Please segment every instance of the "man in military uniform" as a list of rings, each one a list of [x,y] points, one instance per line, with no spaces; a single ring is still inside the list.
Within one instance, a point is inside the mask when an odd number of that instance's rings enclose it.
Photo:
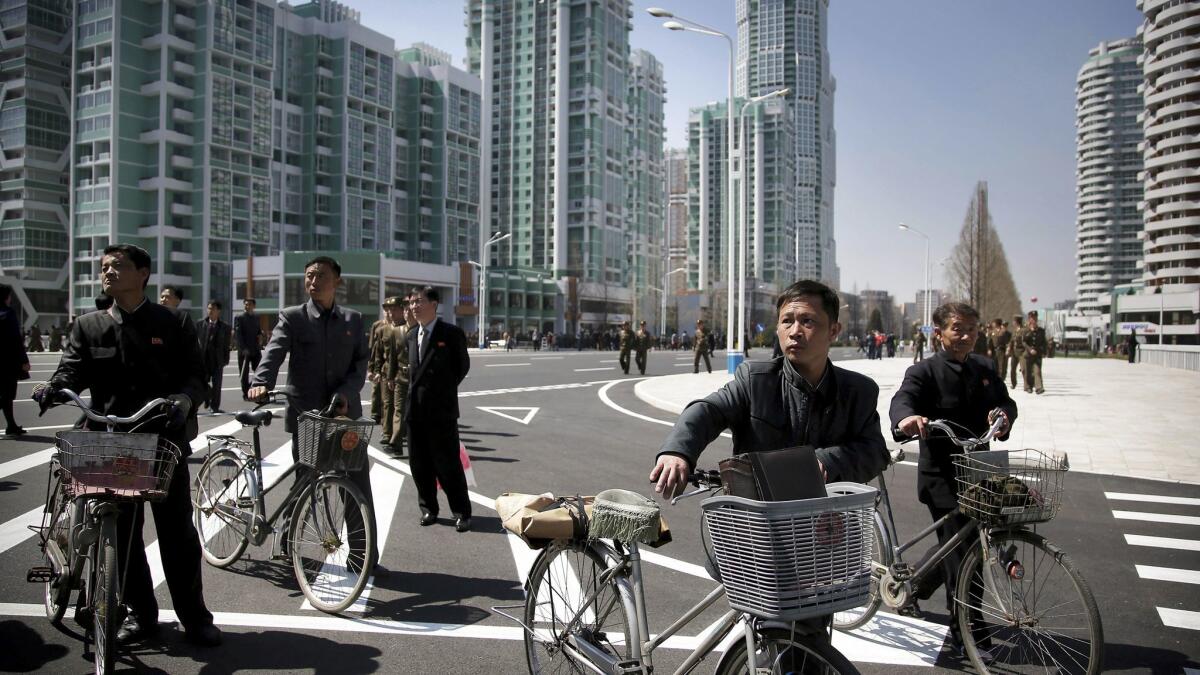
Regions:
[[[1044,328],[1039,326],[1036,312],[1031,311],[1027,315],[1027,326],[1022,335],[1022,340],[1024,344],[1025,376],[1025,393],[1035,391],[1039,395],[1044,393],[1042,374],[1042,360],[1047,351],[1047,341]]]
[[[994,360],[997,373],[1003,378],[1007,371],[1008,349],[1012,336],[1000,317],[993,320],[993,327],[989,339],[989,356]]]
[[[913,349],[914,353],[913,360],[914,364],[924,359],[924,349],[926,341],[924,334],[919,325],[914,325],[913,344]]]
[[[62,339],[63,335],[57,324],[56,324],[51,327],[49,335],[48,351],[54,352],[58,352],[62,350]]]
[[[381,449],[385,452],[393,452],[392,441],[395,432],[394,383],[391,365],[397,349],[395,342],[395,328],[403,323],[403,312],[399,297],[389,297],[384,301],[385,324],[374,333],[373,343],[370,347],[370,356],[368,364],[369,376],[374,383],[373,389],[379,396],[378,422],[381,426]]]
[[[625,374],[629,374],[631,352],[634,346],[635,338],[633,331],[631,329],[629,321],[622,322],[619,334],[619,362],[622,369]]]
[[[646,321],[640,321],[639,328],[635,336],[635,349],[636,353],[635,360],[640,374],[644,375],[646,370],[647,360],[647,354],[652,342],[652,338],[646,329]]]
[[[407,298],[396,297],[388,300],[395,300],[395,312],[400,315],[399,320],[381,340],[385,345],[384,363],[380,376],[384,384],[383,401],[383,410],[385,415],[390,415],[390,424],[385,422],[383,434],[384,450],[398,456],[403,454],[402,448],[407,431],[404,421],[404,412],[409,384],[409,375],[408,332],[416,323]]]
[[[699,364],[702,357],[704,361],[707,371],[711,373],[711,363],[707,337],[708,335],[703,319],[697,319],[693,343],[694,358],[693,369],[694,374],[699,373]]]
[[[375,357],[379,342],[380,333],[391,325],[388,316],[389,303],[395,298],[388,297],[383,301],[380,318],[372,324],[369,334],[368,352],[371,356],[368,366],[368,380],[374,384],[372,393],[371,406],[371,417],[377,424],[381,422],[383,394],[383,388],[379,381],[379,367]]]
[[[1011,359],[1008,374],[1011,389],[1017,389],[1017,371],[1020,370],[1023,383],[1028,382],[1024,359],[1025,347],[1023,338],[1024,332],[1022,315],[1014,315],[1008,353]],[[1002,371],[999,375],[1005,375]],[[1028,383],[1025,389],[1028,391]]]

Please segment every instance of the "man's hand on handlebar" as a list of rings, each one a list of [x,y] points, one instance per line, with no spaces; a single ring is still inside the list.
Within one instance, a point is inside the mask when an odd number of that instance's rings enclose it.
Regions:
[[[268,387],[262,386],[253,386],[248,389],[246,398],[253,402],[260,403],[265,402],[269,391]]]
[[[655,483],[655,491],[661,494],[664,499],[670,499],[681,493],[687,484],[689,473],[688,462],[678,455],[664,454],[658,457],[656,464],[649,476],[649,480]]]
[[[988,420],[989,426],[995,423],[997,419],[1001,419],[1002,421],[995,434],[996,437],[1004,436],[1008,431],[1011,425],[1008,415],[1001,408],[996,408],[991,411],[988,416]]]
[[[904,418],[898,425],[898,429],[909,437],[918,437],[923,439],[927,437],[927,426],[930,420],[925,416],[915,415]]]
[[[185,426],[187,419],[192,407],[191,399],[187,396],[182,394],[176,394],[171,396],[167,397],[173,404],[170,410],[168,411],[165,425],[167,430],[174,430],[181,429]]]
[[[35,386],[31,395],[31,399],[39,404],[39,417],[43,415],[51,407],[57,403],[61,403],[59,391],[48,382],[44,382]]]
[[[328,406],[320,414],[325,417],[344,416],[348,415],[348,403],[345,397],[341,394],[335,393],[331,398]]]

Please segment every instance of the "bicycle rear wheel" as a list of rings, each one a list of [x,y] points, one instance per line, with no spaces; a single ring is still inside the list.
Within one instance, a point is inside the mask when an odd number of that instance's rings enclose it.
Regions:
[[[117,545],[117,515],[111,513],[99,519],[100,531],[96,546],[92,581],[90,585],[93,622],[92,630],[95,648],[94,661],[96,675],[104,675],[112,671],[117,646],[116,635],[119,625],[119,619]]]
[[[616,661],[631,660],[630,626],[635,625],[632,593],[623,579],[614,578],[602,579],[607,567],[604,558],[588,545],[558,540],[538,555],[528,577],[524,615],[526,655],[530,673],[585,672],[574,657],[563,649],[573,640],[584,640]],[[574,625],[569,623],[594,593],[597,598]]]
[[[64,563],[52,580],[45,582],[44,595],[44,607],[47,617],[53,625],[57,625],[61,622],[70,599],[72,575],[70,548],[68,544],[72,501],[67,497],[62,481],[56,481],[47,509],[49,519],[44,552],[45,565],[54,570],[54,566],[49,549],[54,546],[61,554]]]
[[[259,516],[259,505],[252,492],[252,481],[248,467],[238,454],[226,449],[210,454],[197,474],[192,491],[194,525],[199,535],[204,559],[216,568],[225,568],[237,561],[244,552],[249,542],[250,528]]]
[[[832,617],[832,624],[835,629],[842,631],[850,631],[865,625],[876,614],[882,602],[879,593],[879,584],[881,576],[880,566],[888,566],[891,561],[890,550],[885,556],[889,543],[884,537],[883,530],[880,524],[880,516],[876,512],[874,520],[874,540],[872,552],[872,568],[870,586],[870,594],[865,604],[858,607],[834,613]]]
[[[803,673],[807,675],[830,675],[835,674],[856,675],[860,672],[849,660],[831,645],[825,635],[813,635],[795,632],[780,628],[763,630],[756,644],[756,673],[762,673],[765,669],[774,675],[782,675],[790,673]],[[735,642],[723,657],[716,671],[717,675],[748,675],[746,641],[742,639]]]
[[[309,602],[319,610],[331,613],[339,612],[350,606],[359,596],[365,586],[374,564],[375,536],[373,513],[358,487],[343,476],[326,476],[318,479],[300,495],[292,513],[292,527],[289,539],[295,576]]]
[[[961,565],[956,593],[958,621],[966,652],[978,672],[1095,674],[1102,668],[1103,642],[1101,619],[1092,592],[1069,557],[1043,537],[1031,531],[1016,529],[990,532],[986,560],[979,545],[973,546]]]

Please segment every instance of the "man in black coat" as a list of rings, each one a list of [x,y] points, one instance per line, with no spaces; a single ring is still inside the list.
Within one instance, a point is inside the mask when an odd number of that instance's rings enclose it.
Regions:
[[[220,413],[221,391],[224,367],[229,363],[230,343],[230,327],[221,318],[222,304],[214,299],[207,304],[207,317],[197,322],[196,329],[202,359],[209,388],[206,403],[212,413]]]
[[[440,296],[436,289],[427,286],[412,293],[410,306],[417,323],[407,334],[410,369],[408,399],[403,413],[407,424],[411,471],[418,493],[422,526],[433,525],[438,516],[437,483],[441,484],[456,522],[456,531],[467,532],[471,525],[471,507],[464,470],[460,461],[457,422],[459,415],[457,388],[469,371],[470,364],[464,332],[455,325],[439,320],[437,316]]]
[[[185,458],[192,453],[189,441],[197,436],[197,423],[192,411],[204,400],[205,376],[192,321],[184,314],[149,301],[143,292],[151,270],[150,254],[134,245],[111,245],[103,250],[100,271],[104,293],[115,301],[111,307],[82,315],[73,324],[56,371],[33,395],[46,407],[53,399],[53,390],[67,388],[79,393],[90,389],[92,408],[103,414],[130,415],[155,398],[170,398],[177,406],[162,424],[141,427],[141,431],[157,432],[179,448]],[[219,644],[221,639],[203,599],[200,539],[193,525],[188,463],[182,459],[175,468],[166,499],[151,504],[166,579],[175,611],[190,641],[207,646]],[[119,541],[132,543],[118,547],[119,567],[126,576],[124,598],[131,612],[115,638],[121,643],[138,641],[158,634],[158,609],[143,540],[144,511],[140,502],[123,506],[118,523]],[[103,425],[85,422],[87,428],[103,430]]]
[[[995,371],[993,360],[974,352],[979,328],[979,314],[972,306],[962,303],[947,303],[933,313],[934,337],[943,347],[932,357],[909,367],[899,389],[891,401],[890,416],[892,427],[909,437],[920,436],[917,491],[919,500],[926,505],[934,522],[956,509],[958,489],[952,455],[962,452],[945,437],[927,436],[926,426],[931,419],[944,419],[963,426],[977,437],[986,432],[997,415],[1007,419],[998,440],[1006,440],[1017,415],[1017,408],[1008,393],[1003,375]],[[951,617],[952,638],[961,646],[955,610],[954,595],[962,552],[960,547],[945,557],[941,570],[930,573],[920,588],[919,597],[928,598],[944,580]],[[964,514],[956,514],[937,530],[939,546],[970,522]],[[926,559],[935,551],[936,547],[926,554]]]
[[[16,312],[10,305],[13,293],[12,287],[0,283],[0,407],[3,411],[7,424],[5,435],[15,437],[27,433],[15,420],[13,405],[17,389],[17,381],[29,378],[30,364],[22,338],[20,324]]]
[[[866,482],[878,475],[887,465],[888,456],[877,411],[878,386],[868,377],[834,366],[828,358],[830,346],[842,327],[837,321],[840,304],[836,292],[819,282],[803,280],[790,286],[777,297],[777,335],[785,356],[767,361],[747,361],[738,367],[733,380],[706,398],[694,401],[685,408],[660,450],[649,480],[656,482],[656,491],[669,498],[684,486],[702,451],[726,429],[732,429],[734,454],[809,445],[814,447],[826,482],[845,481]]]
[[[263,333],[258,316],[255,312],[256,302],[254,298],[245,298],[244,303],[244,312],[234,319],[234,330],[235,344],[238,354],[239,377],[244,400],[250,386],[251,377],[257,368],[261,360],[262,338]]]

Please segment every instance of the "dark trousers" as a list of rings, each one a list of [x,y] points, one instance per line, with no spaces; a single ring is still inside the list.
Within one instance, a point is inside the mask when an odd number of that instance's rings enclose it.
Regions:
[[[440,483],[452,513],[460,517],[471,517],[471,505],[468,495],[465,473],[459,458],[459,441],[456,421],[428,421],[410,416],[408,420],[409,454],[410,469],[417,488],[420,508],[423,513],[438,514],[437,484]]]
[[[206,404],[213,411],[220,409],[221,393],[224,365],[219,364],[211,368],[208,375],[209,383],[209,389]]]
[[[702,356],[708,373],[712,373],[709,352],[705,349],[695,352],[694,359],[694,373],[699,373],[699,364]]]
[[[164,573],[174,609],[184,628],[194,628],[213,623],[213,617],[204,604],[201,569],[202,556],[199,536],[193,524],[189,474],[186,458],[176,466],[168,494],[164,500],[151,504]],[[118,523],[118,572],[127,575],[123,600],[143,624],[158,622],[158,608],[146,555],[143,536],[144,510],[142,503],[122,505]]]
[[[643,351],[637,351],[635,354],[635,362],[639,370],[639,374],[644,374],[646,370],[647,360],[647,352]]]
[[[372,562],[378,562],[379,536],[386,536],[386,533],[379,533],[373,507],[373,496],[370,479],[370,461],[368,460],[364,468],[356,471],[348,472],[347,476],[354,485],[360,489],[367,504],[372,506],[371,514],[373,519],[372,526],[376,533],[376,540],[374,549],[372,553]],[[297,434],[293,433],[293,442],[291,450],[293,461],[297,463],[294,478],[295,483],[306,480],[313,470],[311,467],[298,464],[299,451]],[[347,510],[345,518],[348,531],[352,533],[362,531],[361,515],[356,511]],[[362,547],[361,543],[351,541],[352,550],[356,550]],[[285,522],[283,530],[286,533],[290,532],[291,522]]]
[[[630,350],[624,349],[620,351],[619,359],[619,363],[624,373],[628,375],[630,367]]]
[[[240,383],[244,399],[249,388],[251,377],[258,366],[261,358],[261,350],[256,350],[242,349],[238,351],[238,363],[240,379]]]
[[[0,381],[0,409],[2,409],[7,424],[10,429],[16,428],[18,425],[14,416],[13,405],[17,388],[17,380],[12,378]]]

